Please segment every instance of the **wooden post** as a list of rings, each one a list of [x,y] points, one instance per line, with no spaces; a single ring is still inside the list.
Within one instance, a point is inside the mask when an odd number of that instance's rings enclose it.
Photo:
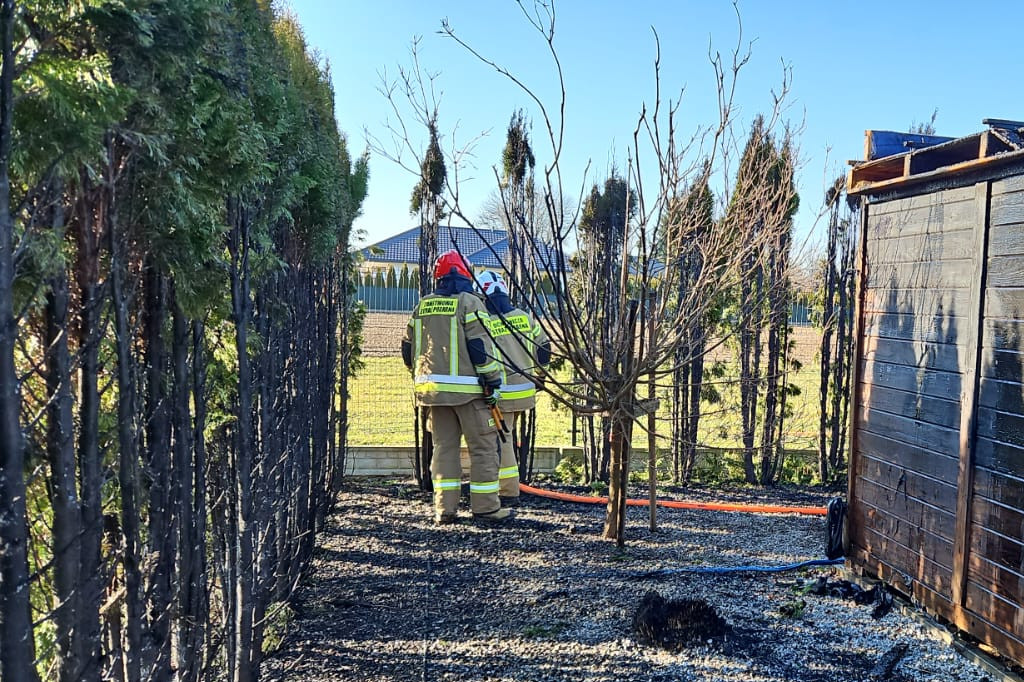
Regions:
[[[976,184],[976,212],[973,287],[966,333],[964,337],[965,349],[964,369],[961,382],[961,414],[959,440],[959,461],[952,578],[952,601],[955,609],[960,609],[964,605],[967,580],[970,538],[970,519],[974,470],[973,459],[977,425],[977,403],[980,381],[981,346],[983,331],[983,318],[986,282],[989,212],[991,183],[987,181]]]
[[[648,465],[649,487],[649,530],[653,533],[657,531],[657,460],[656,411],[653,405],[656,398],[656,384],[654,371],[652,370],[648,384],[648,399],[653,407],[648,413],[647,427],[648,431]],[[655,295],[651,294],[647,300],[646,316],[647,320],[648,351],[649,357],[654,355],[654,344],[655,324],[653,312],[655,305]]]

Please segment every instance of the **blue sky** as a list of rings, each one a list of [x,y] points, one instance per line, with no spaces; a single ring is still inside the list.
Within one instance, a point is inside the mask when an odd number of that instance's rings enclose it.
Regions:
[[[740,75],[736,100],[741,133],[756,114],[768,110],[785,62],[793,69],[787,118],[803,129],[798,141],[802,162],[798,183],[802,205],[796,220],[798,236],[812,235],[825,183],[847,167],[845,161],[862,157],[864,129],[906,130],[912,123],[926,121],[937,108],[937,134],[960,137],[982,129],[983,117],[1024,119],[1024,90],[1015,83],[1024,60],[1012,19],[984,6],[941,0],[925,2],[867,0],[855,3],[746,0],[739,2],[744,42],[753,41],[751,61]],[[394,120],[390,105],[380,92],[381,74],[409,64],[411,39],[420,35],[420,64],[439,74],[441,135],[463,142],[489,131],[475,146],[473,178],[463,181],[461,201],[471,216],[494,186],[492,167],[498,161],[511,112],[522,107],[533,120],[538,167],[552,156],[543,145],[540,120],[521,91],[437,31],[444,16],[465,40],[510,69],[555,107],[555,74],[544,43],[511,0],[451,0],[443,2],[404,0],[292,0],[288,3],[304,28],[309,45],[331,64],[340,126],[356,154],[366,147],[366,133],[386,137],[385,120]],[[673,98],[685,86],[680,118],[682,131],[713,121],[715,91],[707,58],[708,42],[725,54],[736,44],[738,29],[732,4],[725,0],[608,2],[604,0],[565,0],[557,4],[555,44],[564,68],[567,94],[566,145],[562,166],[569,188],[580,187],[588,161],[591,165],[588,184],[602,180],[614,159],[622,167],[641,104],[653,102],[653,25],[661,40],[663,95]],[[416,224],[407,207],[415,177],[384,158],[371,155],[371,181],[362,216],[355,222],[370,244]]]

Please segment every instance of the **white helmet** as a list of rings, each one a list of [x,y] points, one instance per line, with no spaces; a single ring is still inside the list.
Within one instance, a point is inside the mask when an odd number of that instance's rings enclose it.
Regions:
[[[508,289],[506,284],[500,274],[490,271],[486,271],[479,273],[476,277],[477,284],[485,295],[489,296],[497,292],[508,294]]]

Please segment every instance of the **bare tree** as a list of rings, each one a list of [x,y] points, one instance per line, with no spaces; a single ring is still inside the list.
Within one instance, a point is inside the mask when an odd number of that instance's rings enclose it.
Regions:
[[[509,230],[509,217],[507,216],[501,188],[497,187],[484,198],[475,214],[475,224],[478,229]],[[533,192],[528,196],[532,205],[525,210],[531,212],[537,234],[546,243],[550,244],[553,230],[548,219],[548,213],[543,195]],[[571,215],[576,211],[576,206],[570,203],[568,197],[556,199],[556,203],[561,205],[561,213]]]
[[[458,185],[457,178],[460,156],[469,150],[451,150],[453,162],[449,164],[442,149],[439,125],[441,94],[437,87],[438,74],[425,72],[419,61],[419,37],[413,39],[410,50],[411,67],[398,67],[398,76],[390,80],[386,72],[382,73],[379,90],[390,102],[395,120],[386,124],[391,140],[387,143],[367,132],[370,149],[406,169],[416,179],[409,210],[420,217],[419,288],[421,297],[433,289],[432,269],[438,255],[438,232],[440,220],[445,216],[443,193]],[[432,439],[427,427],[427,409],[414,408],[416,443],[414,473],[420,489],[432,490],[430,471]],[[413,125],[422,128],[427,134],[426,148],[420,151],[410,132]],[[455,183],[449,175],[449,166],[453,172]]]
[[[740,38],[727,61],[717,52],[708,53],[718,87],[718,119],[686,136],[677,129],[680,99],[665,101],[661,91],[660,49],[655,31],[655,89],[652,104],[643,106],[634,127],[621,189],[626,219],[622,233],[610,232],[596,240],[573,215],[567,215],[556,198],[563,196],[563,150],[565,85],[555,44],[555,3],[535,2],[530,8],[520,1],[521,12],[543,40],[561,83],[561,100],[549,107],[528,85],[465,41],[446,20],[440,31],[520,87],[535,106],[547,137],[549,157],[538,185],[552,228],[550,251],[534,238],[523,241],[533,260],[543,266],[559,293],[552,314],[534,309],[557,349],[574,369],[573,382],[549,380],[545,389],[559,402],[584,415],[601,415],[610,424],[609,501],[603,535],[621,544],[624,540],[625,500],[631,437],[636,418],[657,407],[651,401],[637,399],[638,384],[670,382],[678,366],[693,358],[676,355],[694,321],[705,316],[719,293],[738,284],[750,263],[780,238],[793,190],[790,183],[763,183],[753,167],[741,186],[729,187],[728,171],[734,150],[734,98],[737,76],[750,57]],[[675,209],[690,188],[716,174],[722,177],[722,205],[729,205],[732,193],[743,193],[743,208],[733,210],[711,230],[700,230],[695,215]],[[601,291],[570,285],[565,254],[574,251],[588,256],[587,239],[600,247],[592,265],[606,274]],[[680,244],[688,239],[688,247],[701,255],[704,265],[697,277],[681,287],[681,269],[663,265],[678,261]],[[764,125],[768,131],[777,123],[788,85],[788,70]],[[447,209],[472,225],[455,192],[446,194]],[[640,344],[640,301],[651,301],[647,308],[648,343]],[[530,279],[514,284],[533,294],[538,284]],[[524,233],[533,237],[537,228],[523,225]],[[666,248],[665,233],[676,235]],[[650,159],[650,166],[641,166],[639,159]],[[605,302],[594,306],[595,297]]]

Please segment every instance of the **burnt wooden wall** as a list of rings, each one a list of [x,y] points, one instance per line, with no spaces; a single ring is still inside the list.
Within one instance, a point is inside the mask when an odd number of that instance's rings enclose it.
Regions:
[[[1024,401],[1024,175],[864,205],[860,258],[859,323],[851,446],[850,509],[850,562],[859,570],[886,579],[930,610],[1024,664]]]

